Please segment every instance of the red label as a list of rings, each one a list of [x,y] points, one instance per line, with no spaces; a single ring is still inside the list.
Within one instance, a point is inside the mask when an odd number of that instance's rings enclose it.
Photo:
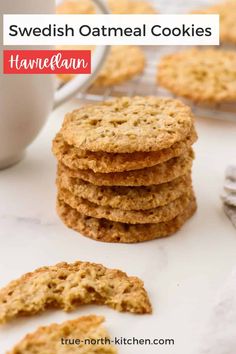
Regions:
[[[3,70],[4,74],[91,74],[91,51],[87,50],[4,50],[4,66]]]

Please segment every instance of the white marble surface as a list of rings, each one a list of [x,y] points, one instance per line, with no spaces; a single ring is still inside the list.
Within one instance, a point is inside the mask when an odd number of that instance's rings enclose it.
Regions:
[[[197,158],[194,165],[193,175],[199,208],[197,213],[178,234],[169,238],[136,245],[122,245],[99,243],[85,238],[66,228],[60,221],[55,212],[56,191],[54,182],[56,170],[56,163],[51,151],[51,141],[61,124],[64,113],[78,106],[79,102],[75,100],[52,114],[44,130],[28,150],[25,159],[15,166],[0,173],[0,287],[8,282],[26,272],[41,266],[63,261],[71,262],[79,259],[89,261],[100,262],[109,267],[121,268],[130,274],[140,276],[144,281],[153,303],[154,315],[140,316],[118,313],[105,307],[86,306],[71,314],[65,314],[59,311],[54,311],[34,317],[15,321],[10,325],[0,327],[0,350],[1,354],[11,347],[24,335],[38,326],[48,324],[54,321],[58,322],[84,314],[94,313],[107,315],[107,323],[112,335],[175,339],[175,347],[120,347],[120,353],[193,354],[203,326],[208,316],[210,305],[222,283],[236,262],[236,232],[222,211],[219,195],[221,193],[225,167],[236,158],[236,123],[199,119],[197,121],[199,140],[195,148]]]

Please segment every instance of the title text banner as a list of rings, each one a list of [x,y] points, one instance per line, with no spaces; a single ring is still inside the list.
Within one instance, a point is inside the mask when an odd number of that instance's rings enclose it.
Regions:
[[[136,45],[219,45],[219,15],[114,15],[20,15],[4,15],[4,45],[34,45]]]

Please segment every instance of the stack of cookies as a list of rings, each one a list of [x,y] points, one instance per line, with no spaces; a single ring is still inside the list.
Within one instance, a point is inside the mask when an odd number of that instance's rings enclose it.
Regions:
[[[191,175],[192,162],[194,157],[192,145],[197,139],[192,112],[189,107],[177,100],[167,98],[147,97],[122,97],[114,100],[92,105],[85,106],[66,115],[62,128],[55,138],[53,144],[53,151],[58,161],[57,183],[58,191],[57,209],[60,217],[67,226],[86,236],[99,241],[132,243],[150,240],[170,235],[179,230],[186,221],[192,216],[196,209],[196,202],[192,186]]]

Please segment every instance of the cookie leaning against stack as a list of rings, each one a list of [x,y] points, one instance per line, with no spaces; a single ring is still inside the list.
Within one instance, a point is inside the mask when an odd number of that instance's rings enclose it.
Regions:
[[[179,101],[167,98],[147,97],[123,97],[114,100],[86,106],[66,115],[62,128],[53,141],[53,151],[58,161],[57,185],[58,189],[57,209],[60,217],[67,226],[93,239],[108,242],[119,242],[132,243],[150,240],[170,235],[178,230],[196,210],[196,203],[191,180],[191,169],[194,156],[191,146],[197,140],[197,136],[194,125],[194,119],[190,108]]]

